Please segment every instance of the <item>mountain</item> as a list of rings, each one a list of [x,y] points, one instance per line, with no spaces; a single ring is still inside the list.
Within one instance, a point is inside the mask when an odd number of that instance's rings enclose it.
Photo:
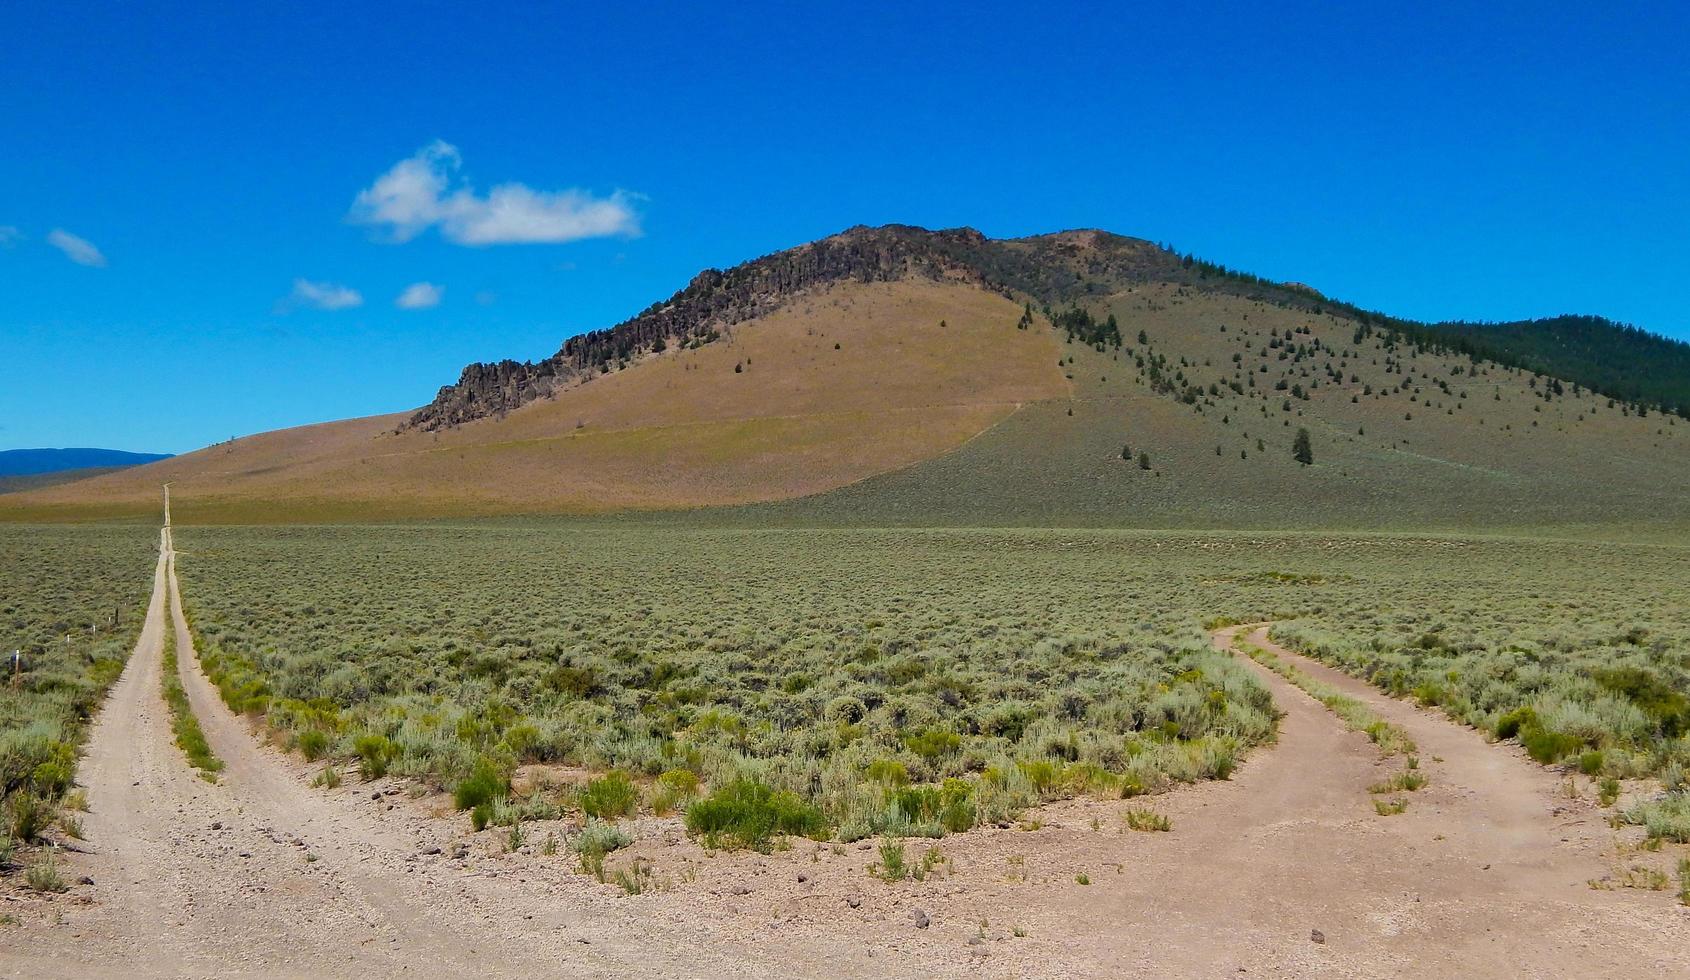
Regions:
[[[1482,527],[1628,523],[1690,525],[1690,424],[1676,414],[1689,377],[1678,345],[1596,319],[1509,325],[1419,324],[1333,301],[1307,285],[1266,282],[1146,241],[1089,230],[996,241],[970,229],[860,228],[695,278],[670,298],[613,327],[569,339],[547,359],[474,364],[416,411],[259,434],[136,470],[0,499],[0,517],[40,519],[151,515],[161,481],[172,481],[175,516],[183,522],[360,520],[528,513],[601,513],[715,507],[699,519],[745,521],[1271,527]],[[1311,462],[1293,454],[1305,430]]]
[[[134,466],[169,458],[171,454],[136,453],[118,450],[92,448],[30,449],[0,450],[0,477],[26,476],[92,468],[108,468]]]
[[[1087,303],[1112,290],[1158,282],[1189,285],[1208,293],[1242,296],[1312,313],[1330,312],[1414,342],[1559,377],[1604,394],[1690,415],[1690,346],[1597,317],[1565,316],[1541,320],[1488,324],[1458,322],[1423,324],[1329,300],[1311,287],[1297,283],[1275,283],[1137,239],[1091,230],[995,241],[970,228],[932,231],[899,224],[875,228],[860,226],[819,241],[750,261],[727,271],[705,270],[669,299],[612,328],[568,338],[557,353],[537,363],[508,360],[468,365],[457,383],[443,388],[433,402],[413,415],[410,425],[433,429],[505,412],[567,385],[626,366],[631,358],[672,345],[695,346],[716,341],[723,329],[770,312],[804,289],[844,282],[882,282],[921,279],[962,282],[1045,305]]]

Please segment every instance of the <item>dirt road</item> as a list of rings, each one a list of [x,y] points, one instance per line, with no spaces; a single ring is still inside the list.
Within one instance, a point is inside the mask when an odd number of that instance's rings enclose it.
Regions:
[[[1413,736],[1430,782],[1399,816],[1376,814],[1367,787],[1398,767],[1301,691],[1252,663],[1284,712],[1278,745],[1255,751],[1232,778],[1141,801],[1076,799],[1042,808],[1019,828],[981,830],[940,841],[948,862],[926,880],[885,883],[867,875],[874,844],[798,845],[769,855],[703,853],[671,819],[640,818],[637,847],[666,885],[633,898],[578,873],[566,855],[546,856],[531,846],[505,855],[493,831],[471,836],[460,814],[438,812],[395,779],[311,789],[312,767],[270,748],[226,708],[201,673],[181,609],[171,532],[164,528],[148,614],[135,651],[96,723],[81,772],[92,808],[83,825],[91,853],[69,856],[69,873],[95,879],[52,903],[52,918],[10,928],[0,949],[0,975],[37,977],[228,976],[1136,976],[1577,977],[1690,976],[1690,913],[1662,892],[1593,890],[1588,883],[1614,871],[1616,833],[1589,799],[1567,799],[1560,778],[1506,747],[1271,644],[1259,628],[1248,638],[1362,701]],[[214,752],[228,765],[216,785],[198,778],[173,742],[160,686],[164,645],[173,632],[182,681]],[[1171,834],[1124,831],[1121,815],[1145,804],[1173,819]],[[1670,853],[1627,856],[1663,868]],[[1231,648],[1238,628],[1217,632],[1216,646]]]
[[[1690,913],[1658,893],[1596,891],[1588,883],[1612,870],[1614,834],[1595,805],[1566,798],[1560,779],[1508,746],[1488,744],[1482,736],[1269,642],[1264,628],[1255,628],[1247,639],[1360,701],[1412,734],[1431,785],[1411,795],[1407,812],[1391,817],[1377,814],[1367,787],[1401,767],[1401,760],[1380,764],[1378,750],[1302,691],[1251,662],[1285,714],[1277,747],[1254,755],[1232,780],[1174,795],[1165,806],[1177,829],[1154,848],[1135,848],[1125,885],[1077,908],[1071,940],[1082,944],[1107,924],[1116,941],[1108,946],[1090,938],[1099,965],[1112,964],[1124,973],[1216,976],[1244,969],[1252,976],[1598,977],[1690,975]],[[1216,646],[1231,649],[1238,627],[1216,633]]]
[[[800,854],[773,866],[725,929],[782,916],[801,937],[855,937],[878,950],[878,972],[893,975],[1088,977],[1441,977],[1458,978],[1690,976],[1690,913],[1668,891],[1598,890],[1589,884],[1616,871],[1616,842],[1639,839],[1636,829],[1613,830],[1594,801],[1566,797],[1561,776],[1482,736],[1268,642],[1264,629],[1249,629],[1249,639],[1363,702],[1413,735],[1430,785],[1410,795],[1407,812],[1387,817],[1376,812],[1368,788],[1402,767],[1299,689],[1248,660],[1284,712],[1277,745],[1255,750],[1232,778],[1133,801],[1075,800],[1044,807],[1019,829],[980,831],[938,842],[956,869],[942,880],[892,885],[864,881],[872,852],[856,852],[845,873],[816,872]],[[1121,815],[1128,806],[1146,806],[1172,819],[1170,834],[1123,831]],[[1677,855],[1670,850],[1624,857],[1669,872]],[[761,885],[783,871],[811,874],[805,887]],[[1216,647],[1231,650],[1238,628],[1215,633]],[[912,930],[906,915],[918,907],[931,923]],[[816,912],[792,916],[799,899]]]
[[[244,721],[230,714],[199,670],[180,604],[170,529],[165,528],[147,617],[137,647],[95,725],[81,772],[91,807],[83,826],[92,853],[74,861],[74,873],[92,876],[91,902],[64,905],[62,926],[28,931],[0,955],[0,972],[28,977],[155,976],[367,977],[372,976],[592,976],[785,975],[834,972],[845,965],[790,957],[776,971],[758,951],[652,918],[626,902],[564,906],[542,890],[467,869],[441,855],[453,826],[401,808],[351,807],[345,795],[328,795],[307,786],[293,763],[255,739]],[[198,777],[175,746],[160,686],[167,617],[173,622],[181,679],[214,752],[228,766],[215,786]]]

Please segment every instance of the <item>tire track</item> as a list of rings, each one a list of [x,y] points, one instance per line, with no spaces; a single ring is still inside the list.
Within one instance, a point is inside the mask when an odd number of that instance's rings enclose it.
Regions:
[[[33,977],[693,976],[708,975],[769,976],[814,974],[802,957],[776,970],[759,950],[740,947],[692,930],[644,920],[636,903],[602,902],[574,908],[527,884],[471,873],[439,855],[456,831],[450,821],[427,819],[401,808],[386,820],[345,796],[312,790],[298,776],[296,764],[256,739],[244,720],[232,715],[201,671],[181,604],[171,529],[163,528],[148,613],[135,649],[94,726],[81,772],[91,807],[84,824],[91,851],[77,866],[94,879],[92,902],[63,911],[63,926],[27,936],[0,954],[0,974]],[[213,750],[227,765],[216,785],[199,778],[175,743],[161,689],[166,615],[173,621],[180,678]]]

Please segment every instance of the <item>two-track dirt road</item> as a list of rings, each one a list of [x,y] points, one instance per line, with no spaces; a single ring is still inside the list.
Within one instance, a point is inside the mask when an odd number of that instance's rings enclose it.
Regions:
[[[1410,732],[1430,780],[1400,816],[1377,815],[1366,787],[1397,767],[1307,695],[1252,663],[1284,712],[1278,744],[1255,751],[1230,781],[1192,786],[1150,801],[1074,800],[1043,807],[1026,829],[990,829],[944,839],[949,873],[891,884],[867,876],[870,842],[825,849],[807,843],[769,855],[704,855],[674,824],[643,818],[642,843],[661,869],[688,868],[664,891],[628,898],[577,873],[566,855],[502,854],[482,838],[468,859],[450,853],[469,836],[461,816],[434,814],[389,778],[328,791],[308,786],[310,768],[268,746],[225,707],[199,669],[176,581],[172,532],[165,528],[147,617],[136,650],[97,721],[80,775],[92,806],[83,825],[91,854],[72,856],[72,872],[95,880],[53,906],[60,919],[0,933],[0,974],[31,977],[706,976],[1375,976],[1508,977],[1690,976],[1690,913],[1661,892],[1593,890],[1588,883],[1613,871],[1616,834],[1593,803],[1565,797],[1561,777],[1470,731],[1270,644],[1261,628],[1219,630],[1214,643],[1229,650],[1241,632]],[[160,689],[164,644],[175,637],[181,679],[214,751],[228,766],[215,785],[198,778],[174,743]],[[1145,804],[1173,818],[1173,833],[1122,832],[1121,810]]]
[[[91,806],[83,826],[92,853],[78,861],[75,872],[93,877],[92,904],[69,906],[65,924],[0,950],[0,973],[34,977],[158,977],[583,976],[787,975],[833,972],[848,967],[819,956],[811,964],[789,957],[777,971],[758,951],[642,914],[636,906],[568,908],[536,890],[453,866],[438,857],[440,823],[395,812],[379,820],[307,785],[283,757],[254,738],[245,722],[228,711],[199,669],[180,603],[170,528],[165,527],[147,617],[137,646],[98,719],[80,772]],[[182,681],[213,750],[228,765],[216,785],[199,778],[175,745],[160,687],[168,622],[173,627]]]

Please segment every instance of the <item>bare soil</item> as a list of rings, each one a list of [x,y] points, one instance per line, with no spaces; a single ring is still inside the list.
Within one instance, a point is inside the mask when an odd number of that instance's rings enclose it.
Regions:
[[[11,976],[842,976],[1330,976],[1565,977],[1690,975],[1690,914],[1669,892],[1591,887],[1636,863],[1669,870],[1677,854],[1635,852],[1636,831],[1613,831],[1588,792],[1570,799],[1565,778],[1442,718],[1270,644],[1258,627],[1249,639],[1360,700],[1413,735],[1430,782],[1399,816],[1378,816],[1367,788],[1401,767],[1285,680],[1257,667],[1284,713],[1278,745],[1255,752],[1231,779],[1136,801],[1078,799],[1041,808],[1018,826],[905,844],[912,864],[932,845],[944,855],[924,881],[885,882],[869,874],[876,845],[800,842],[769,855],[708,853],[686,838],[676,818],[643,817],[631,824],[638,843],[611,858],[613,868],[649,861],[655,889],[635,896],[581,873],[567,849],[546,856],[540,842],[569,824],[533,824],[519,849],[505,854],[504,830],[475,833],[443,801],[390,778],[314,790],[315,767],[274,749],[225,708],[199,670],[180,605],[167,527],[148,617],[136,651],[96,725],[81,774],[90,798],[84,853],[65,855],[67,875],[94,879],[62,896],[7,895],[3,908],[22,921],[0,933],[0,973]],[[216,785],[198,778],[172,741],[160,684],[166,615],[173,619],[182,679],[215,753],[228,764]],[[1171,818],[1170,833],[1127,831],[1122,814],[1143,805]],[[1229,649],[1237,627],[1217,632],[1215,643]]]

